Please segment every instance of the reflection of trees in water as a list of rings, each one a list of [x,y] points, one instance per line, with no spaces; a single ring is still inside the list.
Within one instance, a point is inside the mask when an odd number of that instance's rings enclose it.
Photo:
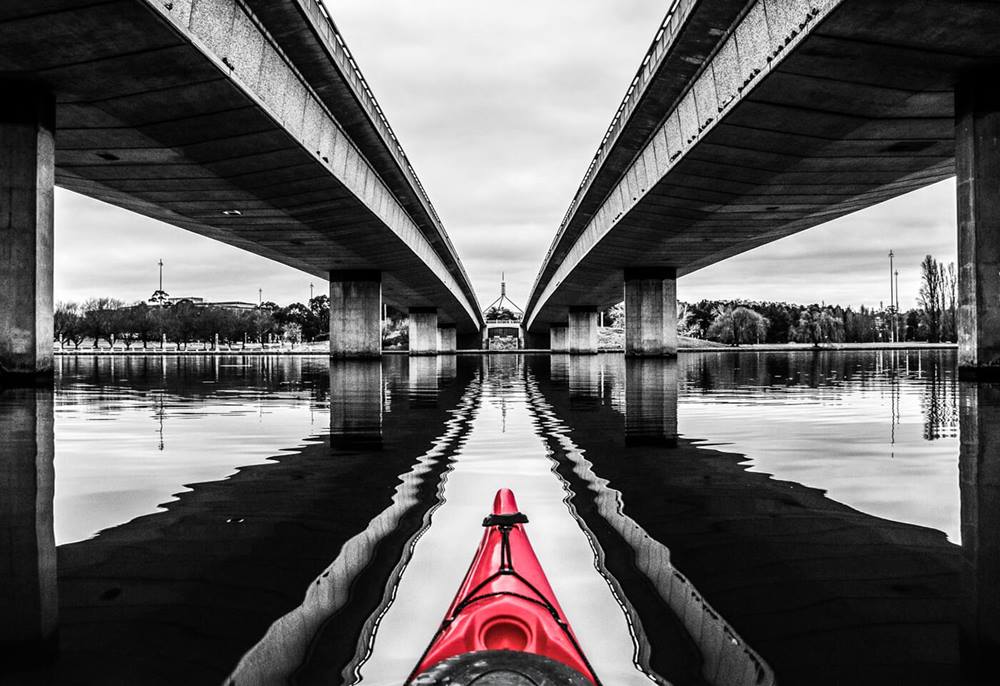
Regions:
[[[741,389],[757,394],[768,389],[810,389],[813,397],[822,398],[826,389],[839,394],[848,390],[875,391],[888,395],[893,428],[900,422],[900,402],[904,393],[918,390],[922,393],[921,403],[925,439],[953,438],[958,436],[958,416],[957,381],[954,372],[954,353],[947,351],[898,351],[854,352],[818,351],[787,354],[758,352],[690,354],[682,357],[681,385],[685,393],[707,395],[722,391],[738,393]]]
[[[266,402],[290,398],[309,399],[311,408],[327,403],[329,390],[328,362],[326,358],[306,358],[298,356],[229,355],[225,356],[181,355],[81,355],[56,357],[56,405],[71,412],[85,406],[87,414],[111,416],[125,408],[148,410],[151,419],[156,423],[157,450],[166,450],[166,421],[181,417],[196,417],[205,412],[204,404],[214,404],[213,413],[244,414],[253,411],[262,414]]]

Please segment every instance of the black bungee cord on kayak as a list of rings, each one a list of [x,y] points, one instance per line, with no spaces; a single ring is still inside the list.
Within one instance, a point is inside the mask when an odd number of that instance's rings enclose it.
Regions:
[[[501,535],[500,560],[499,569],[481,582],[466,595],[443,620],[417,665],[421,664],[438,638],[448,627],[467,607],[476,602],[491,598],[503,596],[514,597],[542,606],[551,616],[570,642],[588,670],[597,686],[603,686],[592,666],[566,622],[546,596],[514,568],[510,542],[510,533],[516,524],[525,524],[529,522],[528,517],[519,511],[511,514],[489,514],[482,520],[485,528],[496,527]],[[537,598],[512,591],[498,591],[476,595],[480,590],[501,576],[513,576],[526,586]],[[419,676],[414,669],[409,678],[408,682]]]

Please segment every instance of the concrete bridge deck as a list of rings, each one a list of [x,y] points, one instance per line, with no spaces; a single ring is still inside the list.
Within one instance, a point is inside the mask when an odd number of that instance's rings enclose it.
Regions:
[[[380,282],[384,300],[401,307],[433,308],[440,322],[477,335],[482,319],[472,286],[437,215],[336,27],[316,1],[158,0],[13,0],[0,6],[0,76],[5,91],[0,123],[30,125],[43,134],[38,168],[46,170],[45,149],[54,147],[54,183],[276,260],[319,277]],[[37,208],[29,197],[26,209],[12,206],[13,224],[22,226]],[[41,266],[51,259],[51,244],[29,245]],[[17,169],[2,169],[10,184]],[[16,254],[11,240],[0,241]]]
[[[544,260],[526,308],[525,326],[534,334],[573,321],[572,307],[590,311],[623,300],[626,269],[637,268],[636,282],[673,279],[742,252],[956,174],[956,146],[967,149],[968,165],[985,164],[985,131],[996,108],[986,102],[990,70],[1000,59],[1000,46],[989,37],[1000,35],[1000,5],[979,0],[903,2],[894,0],[681,0],[675,2],[612,124]],[[983,208],[972,187],[967,204],[982,224]],[[960,126],[966,114],[981,121],[979,133]],[[674,294],[659,289],[657,297],[670,302]],[[986,180],[987,167],[980,167],[979,179]]]

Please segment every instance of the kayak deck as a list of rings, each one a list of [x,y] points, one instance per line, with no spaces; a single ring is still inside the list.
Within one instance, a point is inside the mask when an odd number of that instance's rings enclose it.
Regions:
[[[485,532],[468,571],[437,632],[410,677],[410,684],[436,683],[415,679],[443,661],[466,654],[487,651],[508,651],[506,663],[516,662],[517,654],[540,656],[564,666],[585,679],[582,683],[595,685],[599,682],[570,627],[527,537],[524,527],[528,520],[518,509],[514,495],[509,489],[500,489],[494,498],[493,512],[484,519]],[[546,682],[554,684],[574,684],[566,680]]]

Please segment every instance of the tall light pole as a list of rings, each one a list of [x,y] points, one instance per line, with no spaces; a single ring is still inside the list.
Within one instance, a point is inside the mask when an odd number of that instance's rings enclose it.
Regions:
[[[262,288],[259,288],[259,305],[262,305]]]
[[[894,268],[893,264],[894,254],[891,248],[888,254],[890,265],[890,288],[889,311],[891,326],[890,342],[896,342],[895,328],[895,316],[893,304],[895,301],[895,292],[893,282],[893,276]]]
[[[159,272],[159,291],[163,292],[163,268],[164,264],[161,257],[158,262]]]
[[[314,295],[314,284],[312,283],[310,283],[310,301],[313,299]]]
[[[895,309],[896,317],[898,318],[900,310],[899,305],[899,288],[898,281],[899,271],[895,269],[894,273],[895,279]],[[898,320],[896,323],[897,330],[898,332],[899,325]],[[900,337],[897,332],[897,342]],[[904,335],[905,333],[905,327],[904,329]]]

